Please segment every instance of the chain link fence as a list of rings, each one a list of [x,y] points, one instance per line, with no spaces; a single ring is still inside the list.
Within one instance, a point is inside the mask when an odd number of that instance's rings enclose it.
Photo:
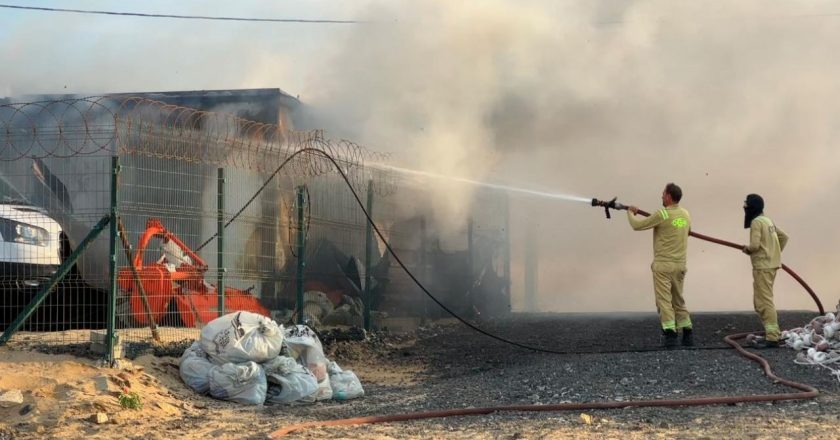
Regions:
[[[388,327],[389,319],[408,318],[417,320],[440,317],[441,313],[387,252],[383,240],[375,234],[360,204],[365,206],[384,237],[414,275],[453,308],[469,315],[504,312],[509,301],[509,259],[505,198],[490,193],[479,197],[475,212],[456,251],[447,251],[431,228],[429,215],[416,210],[409,215],[401,205],[420,198],[423,190],[400,180],[393,172],[365,165],[387,162],[387,157],[346,141],[329,140],[320,131],[298,132],[273,124],[250,121],[232,115],[196,110],[138,97],[101,97],[0,105],[0,279],[3,291],[0,306],[1,343],[87,344],[113,361],[124,342],[168,343],[195,338],[203,325],[223,313],[246,310],[271,316],[279,322],[305,322],[313,326]]]

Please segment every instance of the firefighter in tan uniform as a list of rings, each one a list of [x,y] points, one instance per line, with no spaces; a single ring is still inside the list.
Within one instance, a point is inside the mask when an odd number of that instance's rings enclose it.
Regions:
[[[678,345],[678,330],[682,330],[682,346],[693,346],[692,324],[683,296],[684,279],[687,269],[686,265],[687,245],[691,223],[689,212],[678,205],[683,193],[678,185],[668,182],[662,194],[663,208],[646,218],[638,219],[636,215],[639,209],[634,206],[628,207],[628,220],[633,229],[637,231],[653,229],[654,258],[651,267],[653,275],[655,298],[664,337],[665,348],[672,348]]]
[[[743,248],[743,252],[750,255],[753,271],[754,308],[761,320],[765,330],[765,340],[752,344],[756,348],[773,348],[779,346],[780,332],[777,315],[773,299],[773,286],[777,271],[781,266],[781,253],[788,241],[788,236],[767,217],[763,215],[764,202],[761,196],[756,194],[748,194],[744,206],[745,214],[744,227],[750,229],[750,243]]]

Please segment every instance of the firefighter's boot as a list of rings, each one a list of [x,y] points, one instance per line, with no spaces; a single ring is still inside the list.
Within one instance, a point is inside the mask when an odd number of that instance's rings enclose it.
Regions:
[[[694,343],[693,332],[692,328],[683,328],[682,331],[682,346],[689,347],[694,346]]]
[[[752,341],[749,345],[750,348],[761,349],[771,349],[780,347],[779,341],[770,341],[765,339],[763,340],[758,340]]]
[[[672,349],[678,346],[679,342],[678,339],[678,335],[676,331],[672,329],[668,329],[663,331],[664,343],[664,347],[667,349]]]

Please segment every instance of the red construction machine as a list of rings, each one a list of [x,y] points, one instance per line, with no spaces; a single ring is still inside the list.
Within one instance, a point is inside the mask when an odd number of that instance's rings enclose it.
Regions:
[[[206,282],[204,278],[208,267],[204,260],[187,246],[176,236],[167,230],[158,219],[150,218],[147,222],[146,228],[138,242],[136,254],[131,262],[134,267],[122,269],[118,272],[118,284],[124,295],[129,295],[131,320],[140,325],[159,324],[173,305],[182,323],[189,328],[204,324],[218,317],[218,302],[219,298],[216,287]],[[268,316],[269,312],[258,300],[248,292],[225,286],[225,312],[238,311],[248,311]],[[151,240],[156,237],[161,239],[162,256],[154,264],[143,264],[144,253]],[[138,286],[138,279],[142,287]]]

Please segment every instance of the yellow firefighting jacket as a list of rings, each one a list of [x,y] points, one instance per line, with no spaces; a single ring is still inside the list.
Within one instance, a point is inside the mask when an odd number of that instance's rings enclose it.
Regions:
[[[648,218],[638,219],[628,210],[628,221],[634,230],[639,231],[653,228],[654,263],[676,263],[684,268],[686,262],[687,244],[691,222],[689,212],[675,204],[652,213]]]
[[[750,242],[748,246],[750,253],[751,262],[754,269],[776,269],[781,267],[781,253],[788,241],[788,237],[782,230],[775,226],[769,218],[763,215],[761,215],[752,220],[750,227]]]

